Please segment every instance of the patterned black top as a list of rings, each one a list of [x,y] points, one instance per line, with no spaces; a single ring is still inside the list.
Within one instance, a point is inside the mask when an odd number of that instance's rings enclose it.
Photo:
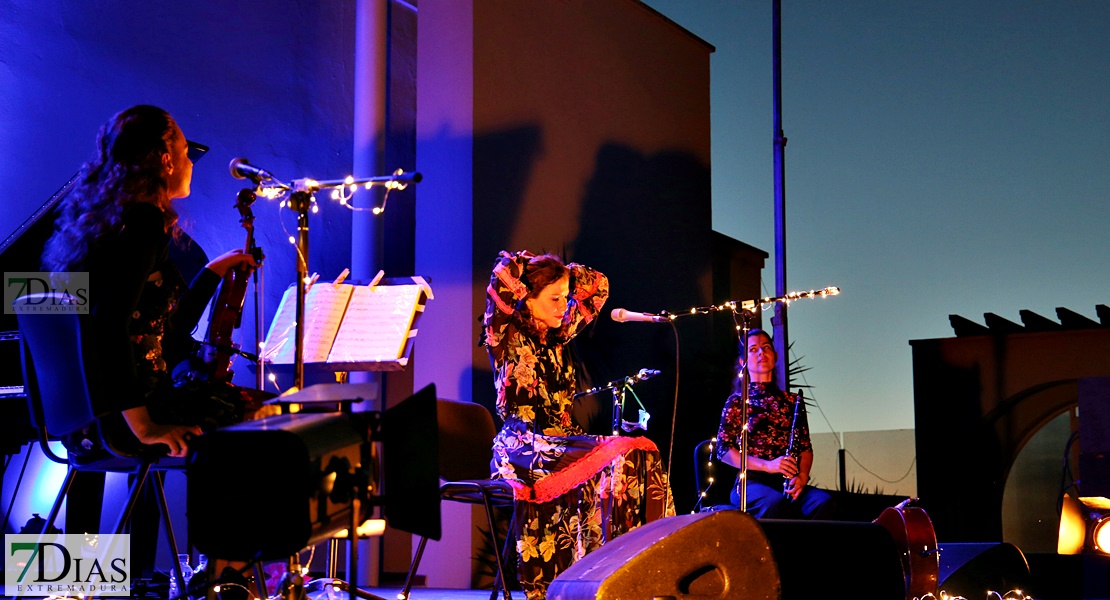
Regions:
[[[794,416],[795,405],[798,405],[798,415],[794,435],[794,456],[812,449],[804,401],[796,394],[788,394],[780,390],[775,383],[750,382],[749,387],[749,407],[748,422],[749,426],[748,455],[769,461],[787,454],[790,443],[791,426]],[[717,456],[721,459],[731,448],[740,451],[742,426],[742,399],[740,394],[734,394],[726,401],[722,414],[718,435]]]

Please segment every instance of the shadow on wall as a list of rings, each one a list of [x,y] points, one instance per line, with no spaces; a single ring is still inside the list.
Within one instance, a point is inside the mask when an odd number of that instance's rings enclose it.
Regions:
[[[469,374],[474,400],[491,409],[500,427],[500,419],[496,418],[494,385],[487,352],[478,343],[482,314],[485,307],[486,289],[495,260],[501,250],[519,250],[507,246],[515,230],[521,226],[518,221],[524,193],[542,145],[542,134],[538,126],[526,126],[475,137],[473,144],[474,235],[473,240],[473,307],[476,314],[459,317],[472,319],[474,345],[473,368]]]
[[[680,508],[693,502],[694,486],[687,459],[697,441],[716,430],[719,411],[728,392],[730,368],[735,356],[735,339],[717,340],[719,331],[731,337],[731,329],[715,326],[713,317],[693,317],[675,322],[676,330],[666,324],[614,323],[608,313],[617,306],[643,312],[678,311],[712,302],[710,177],[708,167],[686,152],[664,151],[650,155],[612,142],[598,149],[593,174],[584,182],[582,198],[544,198],[546,212],[569,211],[581,215],[576,237],[559,248],[528,247],[534,251],[562,252],[564,259],[595,267],[610,277],[611,297],[600,318],[578,336],[572,350],[580,365],[579,389],[585,389],[650,368],[662,371],[661,375],[637,385],[635,391],[652,417],[648,434],[668,457],[675,392],[676,332],[681,351],[681,387],[674,448],[675,468],[673,479]],[[543,144],[542,132],[536,127],[523,127],[478,137],[474,142],[475,172],[474,310],[484,308],[484,293],[494,258],[512,240],[551,240],[550,223],[523,220],[524,196]],[[574,412],[588,432],[601,435],[612,432],[611,396],[581,398]],[[475,400],[491,408],[495,402],[492,378],[484,350],[476,346],[472,379]],[[637,407],[633,398],[626,398],[626,418],[634,421]],[[474,314],[475,337],[477,341],[479,314]]]
[[[666,324],[612,321],[608,312],[614,308],[653,313],[665,311],[676,313],[712,303],[711,203],[709,168],[687,152],[663,151],[648,155],[618,143],[600,147],[594,172],[585,191],[580,235],[572,244],[574,259],[600,267],[610,278],[611,298],[595,329],[579,339],[577,347],[595,385],[636,373],[641,368],[659,369],[662,374],[635,387],[636,393],[651,416],[647,435],[658,445],[665,461],[670,456],[671,481],[678,511],[688,511],[696,499],[696,488],[689,458],[698,442],[716,431],[721,408],[728,393],[732,362],[735,358],[735,336],[730,327],[720,327],[719,315],[691,315]],[[610,397],[599,398],[598,422],[590,431],[607,432],[611,429]],[[624,419],[634,421],[637,407],[631,397],[626,398]],[[676,412],[675,383],[679,383]]]

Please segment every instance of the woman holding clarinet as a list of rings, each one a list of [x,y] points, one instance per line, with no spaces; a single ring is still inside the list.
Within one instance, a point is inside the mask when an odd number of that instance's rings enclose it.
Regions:
[[[746,360],[750,378],[749,385],[747,479],[747,506],[741,508],[756,518],[789,518],[826,519],[834,509],[832,498],[827,492],[809,485],[813,454],[804,402],[799,394],[790,394],[780,390],[773,379],[777,357],[770,335],[761,329],[752,329],[748,335],[746,352],[737,362],[735,390],[725,403],[718,434],[717,454],[719,459],[736,468],[742,468],[741,435],[744,428],[742,398],[742,369]],[[740,502],[739,477],[732,494],[732,503],[738,506]]]

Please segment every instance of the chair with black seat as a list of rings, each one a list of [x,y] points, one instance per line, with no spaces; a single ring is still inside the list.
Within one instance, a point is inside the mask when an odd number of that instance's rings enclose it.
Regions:
[[[738,469],[727,464],[716,457],[717,441],[715,437],[701,442],[695,447],[695,475],[697,488],[699,495],[694,509],[701,512],[716,510],[736,508],[731,502],[731,494],[736,481]]]
[[[506,482],[489,478],[492,455],[492,443],[497,430],[490,412],[481,404],[439,399],[437,403],[437,419],[439,434],[439,468],[441,477],[445,480],[440,487],[441,500],[483,505],[490,532],[494,556],[497,563],[497,574],[490,600],[501,590],[505,600],[512,600],[505,577],[506,572],[505,563],[509,537],[503,550],[499,542],[494,511],[495,507],[512,507],[514,503],[513,487]],[[403,600],[409,598],[414,578],[427,542],[427,537],[421,537],[402,591],[398,596]]]
[[[120,415],[113,415],[114,419],[96,419],[87,382],[82,345],[81,317],[77,313],[60,310],[28,312],[17,308],[17,321],[22,340],[22,364],[26,390],[42,451],[52,460],[68,466],[67,474],[44,525],[44,532],[51,528],[78,472],[84,471],[126,473],[134,476],[127,499],[112,532],[118,534],[125,530],[136,502],[147,483],[153,483],[172,556],[177,557],[178,552],[164,491],[163,471],[185,469],[185,459],[166,458],[166,446],[149,446],[142,444],[133,436]],[[51,449],[49,441],[74,434],[90,427],[96,430],[101,447],[80,457],[71,451],[64,459]],[[41,302],[40,306],[62,306],[71,301],[70,297],[55,292],[21,297],[16,303]],[[180,565],[173,561],[177,577],[183,581]]]

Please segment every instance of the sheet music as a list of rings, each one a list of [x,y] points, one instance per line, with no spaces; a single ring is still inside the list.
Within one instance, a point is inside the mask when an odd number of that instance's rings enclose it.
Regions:
[[[304,363],[326,362],[355,286],[343,284],[337,286],[325,283],[312,285],[305,297],[305,318]],[[266,339],[264,355],[267,361],[276,364],[293,364],[295,356],[295,335],[296,287],[290,287],[285,292]]]
[[[395,361],[401,358],[409,337],[416,334],[411,329],[421,293],[421,285],[387,285],[374,287],[362,286],[355,287],[329,357],[328,362],[376,362]]]

